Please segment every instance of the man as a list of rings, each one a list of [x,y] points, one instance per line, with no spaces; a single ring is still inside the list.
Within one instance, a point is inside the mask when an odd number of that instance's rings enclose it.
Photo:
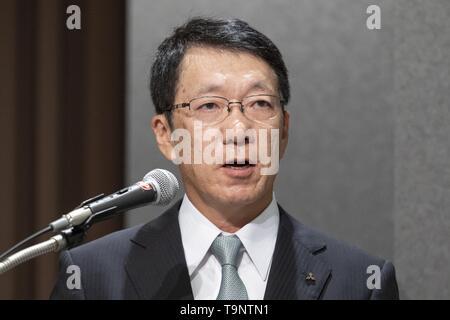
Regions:
[[[166,158],[178,162],[186,193],[184,198],[156,219],[145,225],[123,230],[61,254],[61,274],[51,297],[58,299],[398,299],[398,292],[393,265],[387,261],[372,257],[357,249],[330,238],[299,223],[277,204],[273,191],[275,174],[262,174],[270,164],[250,161],[252,145],[262,148],[261,141],[270,136],[269,143],[273,162],[283,157],[288,141],[289,113],[284,109],[290,98],[287,71],[280,52],[268,38],[239,19],[226,20],[195,18],[175,30],[160,46],[151,72],[151,92],[157,115],[152,118],[152,127],[159,149]],[[235,150],[223,162],[189,161],[191,155],[206,146],[207,140],[194,136],[209,129],[216,129],[215,156],[221,156],[224,151]],[[81,289],[69,290],[66,284],[69,275],[64,272],[69,265],[77,265],[81,272]],[[180,153],[173,135],[178,129],[194,137]],[[374,271],[373,279],[369,279],[368,268]],[[259,133],[255,136],[246,135],[252,130]]]

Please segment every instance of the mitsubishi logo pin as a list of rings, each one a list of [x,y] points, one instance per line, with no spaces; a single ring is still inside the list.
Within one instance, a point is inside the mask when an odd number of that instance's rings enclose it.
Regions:
[[[306,275],[305,279],[308,283],[309,284],[315,284],[316,279],[315,278],[314,274],[311,272],[310,272]]]

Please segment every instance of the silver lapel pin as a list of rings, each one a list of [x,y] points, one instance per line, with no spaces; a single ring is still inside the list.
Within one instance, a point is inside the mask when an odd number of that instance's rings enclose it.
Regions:
[[[316,280],[314,274],[311,272],[310,272],[306,275],[305,280],[309,282],[315,283]]]

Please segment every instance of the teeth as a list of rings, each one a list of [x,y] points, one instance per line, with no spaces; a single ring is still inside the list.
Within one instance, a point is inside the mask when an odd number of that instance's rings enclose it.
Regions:
[[[247,160],[243,161],[245,162],[235,160],[234,162],[230,162],[225,165],[241,165],[239,166],[245,165],[249,165],[249,161]]]
[[[250,166],[254,166],[254,164],[250,164],[249,161],[245,161],[245,163],[240,163],[234,162],[225,164],[224,166],[237,167],[243,167]]]

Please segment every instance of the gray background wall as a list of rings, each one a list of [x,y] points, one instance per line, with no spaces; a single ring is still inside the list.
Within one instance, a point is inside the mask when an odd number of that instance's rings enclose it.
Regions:
[[[163,159],[156,147],[149,125],[153,111],[147,87],[149,68],[156,48],[175,26],[196,15],[231,16],[244,19],[271,38],[281,50],[290,71],[292,98],[289,108],[292,122],[288,152],[282,163],[276,189],[278,201],[301,221],[333,236],[358,246],[373,254],[392,260],[395,264],[402,298],[450,299],[450,149],[448,140],[450,136],[450,0],[416,0],[365,1],[353,0],[214,1],[206,0],[185,1],[165,0],[157,1],[129,0],[128,4],[127,87],[127,178],[131,184],[153,168],[162,167],[177,173],[175,166]],[[127,223],[132,225],[150,220],[162,212],[164,208],[148,207],[129,213]],[[367,30],[366,25],[366,8],[370,3],[381,6],[381,30]]]

